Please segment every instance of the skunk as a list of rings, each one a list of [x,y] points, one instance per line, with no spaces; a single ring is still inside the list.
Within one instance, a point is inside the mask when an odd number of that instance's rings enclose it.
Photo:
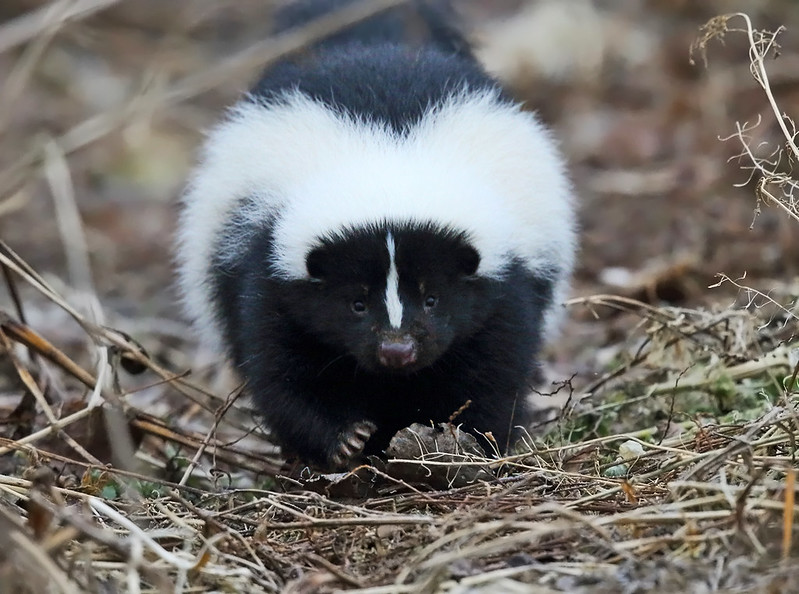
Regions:
[[[576,244],[573,199],[563,161],[549,132],[532,113],[522,111],[479,66],[445,10],[430,10],[430,3],[415,3],[415,14],[428,29],[422,43],[406,42],[400,15],[389,13],[351,29],[301,55],[274,64],[207,137],[202,156],[184,194],[178,233],[177,261],[185,307],[209,343],[219,346],[237,367],[266,422],[285,450],[327,468],[351,467],[365,454],[379,454],[397,431],[413,423],[444,422],[457,412],[454,423],[487,439],[495,451],[503,451],[531,417],[525,400],[537,375],[539,350],[555,329],[572,268]],[[283,14],[285,26],[294,26],[349,1],[296,2]]]

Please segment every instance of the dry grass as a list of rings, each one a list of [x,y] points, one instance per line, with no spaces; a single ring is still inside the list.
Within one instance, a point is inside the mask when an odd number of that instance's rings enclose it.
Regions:
[[[22,395],[0,428],[0,592],[195,592],[199,591],[322,592],[343,589],[364,592],[624,592],[797,591],[795,507],[799,393],[795,288],[788,283],[766,294],[723,276],[746,292],[740,305],[702,310],[651,306],[629,297],[601,295],[573,300],[570,307],[605,319],[613,311],[637,320],[636,329],[616,346],[614,359],[591,384],[573,388],[569,381],[555,387],[569,395],[563,416],[538,430],[519,453],[499,459],[425,449],[421,456],[387,464],[377,461],[348,474],[322,476],[284,467],[262,431],[253,431],[252,412],[236,390],[224,395],[209,389],[208,373],[189,374],[157,353],[151,356],[122,332],[109,327],[93,277],[86,235],[78,212],[68,156],[137,117],[180,103],[231,76],[250,71],[339,27],[398,2],[367,2],[303,31],[255,45],[166,87],[139,94],[121,107],[83,121],[55,137],[35,143],[0,174],[0,209],[41,170],[53,197],[67,268],[69,297],[2,242],[0,260],[13,307],[0,313],[0,349],[8,363],[9,390]],[[789,165],[798,157],[791,122],[776,105],[762,58],[774,47],[774,36],[755,31],[745,14],[711,21],[699,46],[730,30],[731,19],[743,17],[754,74],[786,137],[780,152],[750,146],[747,124],[736,127],[748,170],[756,176],[758,197],[796,219],[795,180]],[[0,50],[27,42],[0,100],[0,125],[11,118],[12,98],[23,93],[41,50],[60,27],[112,2],[61,2],[57,19],[39,10],[0,27]],[[66,349],[33,328],[28,314],[46,301],[80,327],[79,346]],[[173,407],[173,414],[155,418],[135,398],[151,390]],[[459,480],[471,467],[483,471],[474,482]]]

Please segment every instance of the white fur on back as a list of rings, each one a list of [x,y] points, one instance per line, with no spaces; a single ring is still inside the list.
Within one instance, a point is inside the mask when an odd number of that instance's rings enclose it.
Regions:
[[[345,228],[384,222],[431,222],[466,232],[481,257],[478,275],[500,276],[510,257],[521,257],[533,272],[557,268],[562,271],[555,283],[555,310],[560,308],[572,267],[575,248],[574,214],[570,188],[562,161],[548,133],[533,115],[501,102],[493,92],[463,93],[428,113],[406,136],[400,136],[383,127],[356,121],[295,92],[277,104],[265,105],[246,99],[233,108],[229,118],[210,134],[203,157],[186,194],[180,224],[178,255],[182,287],[188,311],[211,341],[219,342],[208,285],[208,272],[214,246],[223,239],[222,259],[237,260],[252,227],[277,215],[275,267],[287,278],[307,278],[305,258],[321,237],[340,234]],[[234,229],[230,216],[243,208],[242,199],[252,200],[244,215],[249,224]],[[546,315],[546,332],[553,330],[558,315]]]

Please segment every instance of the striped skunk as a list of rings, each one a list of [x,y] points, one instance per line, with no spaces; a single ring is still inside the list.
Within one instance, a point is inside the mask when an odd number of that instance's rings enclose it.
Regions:
[[[210,343],[222,346],[240,372],[272,432],[288,452],[325,467],[351,467],[364,454],[380,453],[397,431],[413,423],[443,422],[460,409],[455,422],[479,435],[489,434],[495,449],[504,450],[530,416],[525,399],[537,374],[536,355],[556,326],[574,259],[575,237],[571,191],[562,160],[549,133],[533,114],[521,110],[480,67],[445,11],[428,2],[416,2],[414,16],[427,27],[423,43],[407,43],[399,11],[376,18],[317,46],[310,54],[285,60],[272,67],[210,134],[183,200],[177,251],[181,286],[187,311]],[[281,17],[288,28],[350,1],[304,0],[290,5]]]

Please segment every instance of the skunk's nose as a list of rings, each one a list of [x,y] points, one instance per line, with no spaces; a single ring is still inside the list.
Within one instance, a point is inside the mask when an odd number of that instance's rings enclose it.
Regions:
[[[415,342],[410,338],[402,338],[393,340],[387,339],[382,341],[378,349],[378,359],[383,366],[394,369],[401,369],[414,363],[417,359],[417,350]]]

